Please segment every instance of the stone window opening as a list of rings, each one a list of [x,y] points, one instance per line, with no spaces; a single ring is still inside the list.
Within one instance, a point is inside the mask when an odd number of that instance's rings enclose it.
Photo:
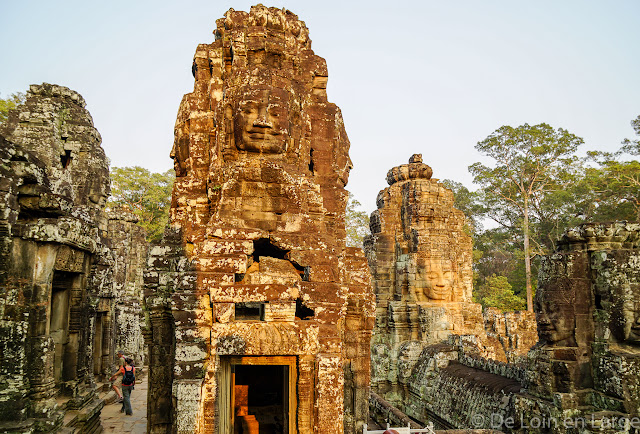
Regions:
[[[260,262],[260,257],[269,257],[282,260],[285,260],[291,263],[299,275],[302,281],[309,281],[310,270],[310,266],[302,266],[292,260],[289,256],[290,251],[279,247],[273,244],[269,238],[261,238],[253,241],[253,252],[250,256],[249,261],[249,265]],[[242,282],[244,279],[247,273],[235,273],[235,282]],[[250,274],[251,270],[251,266],[248,271]]]
[[[597,293],[595,293],[595,308],[599,310],[601,310],[603,309],[602,302],[602,298],[601,294]]]
[[[235,320],[240,321],[264,321],[265,303],[261,302],[240,302],[235,304]]]
[[[308,167],[311,174],[315,174],[314,171],[313,153],[314,152],[312,148],[310,151],[310,156],[309,163]]]
[[[72,151],[70,150],[65,150],[65,154],[63,155],[61,155],[61,160],[62,168],[65,169],[68,167],[71,162],[72,158]]]
[[[261,238],[253,242],[254,247],[254,251],[252,257],[255,262],[259,262],[259,258],[262,256],[266,256],[275,258],[280,259],[287,259],[286,256],[289,251],[280,248],[271,243],[269,239],[265,238]]]
[[[221,432],[253,432],[287,434],[296,432],[296,416],[297,398],[296,393],[297,373],[295,356],[250,356],[248,357],[223,357],[220,378],[220,398]]]

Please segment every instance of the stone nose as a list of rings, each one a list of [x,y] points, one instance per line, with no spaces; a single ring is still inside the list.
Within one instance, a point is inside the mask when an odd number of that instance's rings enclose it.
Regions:
[[[266,116],[262,115],[263,116],[258,116],[254,122],[253,121],[253,126],[257,127],[266,128],[273,128],[273,124],[267,120]]]

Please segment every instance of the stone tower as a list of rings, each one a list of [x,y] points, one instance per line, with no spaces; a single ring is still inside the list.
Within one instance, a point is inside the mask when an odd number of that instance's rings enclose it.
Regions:
[[[361,251],[345,247],[346,185],[350,169],[349,144],[339,108],[326,100],[327,69],[325,60],[313,53],[306,26],[292,12],[258,5],[248,13],[230,10],[217,23],[214,42],[197,47],[192,68],[195,79],[194,91],[182,99],[175,127],[175,143],[172,151],[177,179],[174,185],[170,226],[161,245],[152,250],[146,277],[147,305],[151,311],[149,423],[151,432],[233,432],[234,426],[261,427],[287,433],[357,432],[368,416],[369,348],[375,306],[366,261]]]
[[[98,263],[106,262],[109,252],[102,239],[107,229],[107,217],[103,210],[109,191],[108,161],[100,144],[101,140],[81,95],[65,87],[46,84],[30,86],[25,102],[12,112],[0,130],[0,423],[6,432],[49,432],[57,430],[77,415],[73,432],[93,432],[100,429],[100,411],[104,404],[96,392],[95,378],[106,369],[108,350],[95,351],[104,336],[95,334],[104,292],[112,285],[110,270],[106,265],[100,273]],[[109,328],[105,326],[104,341],[109,341]]]
[[[422,155],[416,154],[411,157],[408,163],[391,169],[387,175],[388,187],[378,193],[377,210],[372,213],[370,223],[371,235],[365,242],[365,248],[371,269],[377,302],[376,322],[372,344],[373,371],[372,388],[394,404],[399,405],[405,400],[407,381],[422,350],[428,345],[446,341],[450,334],[469,335],[473,345],[486,341],[481,306],[471,302],[472,282],[471,258],[472,252],[471,237],[464,232],[465,217],[463,213],[453,207],[454,194],[436,179],[432,179],[432,169],[422,162]]]

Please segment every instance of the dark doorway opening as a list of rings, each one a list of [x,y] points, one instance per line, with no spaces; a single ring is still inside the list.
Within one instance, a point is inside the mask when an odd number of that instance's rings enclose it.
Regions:
[[[234,423],[235,433],[283,434],[288,433],[288,366],[274,365],[235,365],[232,374],[234,378],[234,413],[235,419]]]
[[[219,400],[220,432],[238,434],[292,434],[297,432],[297,356],[234,356],[230,357],[222,357],[218,380],[223,385],[227,386],[220,389]]]
[[[105,344],[104,334],[106,329],[105,324],[106,316],[106,312],[97,312],[95,324],[95,329],[93,351],[94,349],[93,357],[94,367],[93,372],[97,379],[102,380],[104,372],[103,365],[105,353],[108,353],[108,348]],[[104,368],[107,368],[105,363]]]

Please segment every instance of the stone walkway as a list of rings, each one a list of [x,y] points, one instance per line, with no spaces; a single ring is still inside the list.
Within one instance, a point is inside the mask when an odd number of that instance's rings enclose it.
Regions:
[[[147,430],[147,411],[146,407],[147,401],[147,376],[144,375],[136,379],[135,389],[131,392],[131,401],[133,412],[131,416],[120,413],[121,403],[114,403],[115,392],[111,391],[108,397],[105,397],[105,406],[101,413],[102,425],[105,433],[123,433],[146,434]]]

